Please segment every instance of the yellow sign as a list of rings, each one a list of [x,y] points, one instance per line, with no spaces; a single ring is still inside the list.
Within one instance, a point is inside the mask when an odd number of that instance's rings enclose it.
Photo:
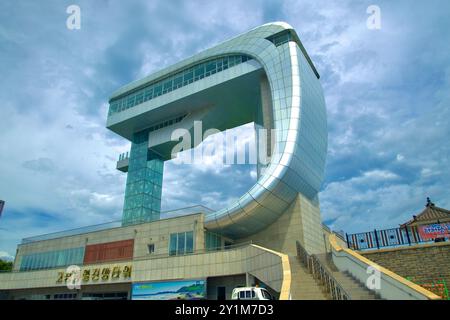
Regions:
[[[117,280],[121,278],[126,279],[131,277],[132,273],[132,265],[126,265],[122,267],[117,266],[110,267],[110,266],[99,268],[101,267],[83,269],[81,272],[81,278],[82,282],[97,281],[107,281],[111,278]],[[67,283],[72,274],[68,272],[58,272],[57,283]]]

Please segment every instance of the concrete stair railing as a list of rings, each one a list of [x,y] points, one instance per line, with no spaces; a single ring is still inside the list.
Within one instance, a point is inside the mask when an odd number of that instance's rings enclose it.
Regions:
[[[377,264],[356,252],[352,250],[339,245],[335,235],[331,234],[329,239],[331,250],[331,258],[333,263],[339,271],[350,279],[356,280],[367,288],[367,286],[373,287],[371,291],[383,299],[392,300],[439,300],[442,298],[431,292],[387,269]]]
[[[314,286],[316,291],[320,290],[327,299],[338,300],[373,300],[381,298],[376,293],[369,290],[356,279],[353,278],[348,274],[339,271],[337,267],[334,265],[330,254],[315,254],[309,255],[299,242],[297,242],[297,250],[298,258],[302,265],[301,269],[305,274],[297,278],[295,272],[293,274],[292,288],[293,298],[295,298],[297,284],[301,289],[298,295],[299,299],[308,298],[312,296],[304,293],[309,290],[315,292],[310,287]],[[291,270],[296,270],[292,266]]]

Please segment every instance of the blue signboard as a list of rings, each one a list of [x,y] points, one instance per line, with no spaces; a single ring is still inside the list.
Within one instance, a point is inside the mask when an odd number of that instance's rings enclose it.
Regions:
[[[136,283],[132,285],[132,300],[199,300],[206,299],[206,280],[180,280],[178,281],[156,282]]]

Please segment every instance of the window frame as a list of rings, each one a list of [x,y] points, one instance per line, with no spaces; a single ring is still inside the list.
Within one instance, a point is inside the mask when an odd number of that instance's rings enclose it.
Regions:
[[[192,231],[184,231],[186,232],[172,233],[170,234],[169,239],[169,255],[171,256],[180,255],[184,255],[194,253],[195,249],[194,232]],[[192,243],[192,247],[188,247],[188,243],[187,242],[188,238],[188,234],[192,234],[192,237],[189,237]],[[182,243],[183,249],[179,248],[179,247]],[[173,245],[175,242],[175,246]]]

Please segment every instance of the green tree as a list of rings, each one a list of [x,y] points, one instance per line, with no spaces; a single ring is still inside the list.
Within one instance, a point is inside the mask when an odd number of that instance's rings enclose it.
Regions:
[[[5,260],[0,259],[0,271],[11,271],[13,266],[13,262],[7,261],[3,261]]]

